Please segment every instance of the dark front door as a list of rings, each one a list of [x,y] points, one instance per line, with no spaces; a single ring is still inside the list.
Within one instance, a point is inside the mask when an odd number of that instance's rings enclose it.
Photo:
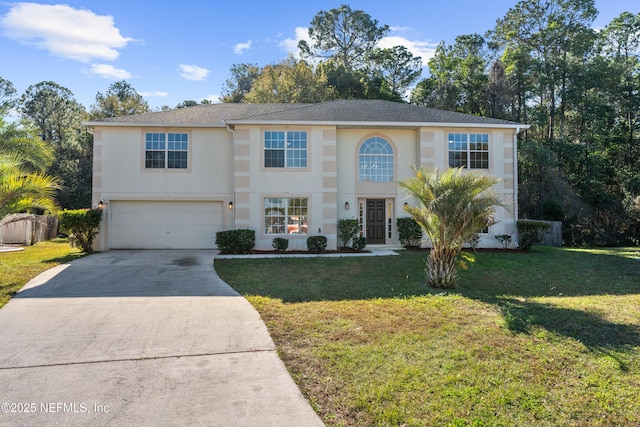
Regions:
[[[368,199],[366,202],[366,234],[367,244],[386,244],[385,235],[385,199]]]

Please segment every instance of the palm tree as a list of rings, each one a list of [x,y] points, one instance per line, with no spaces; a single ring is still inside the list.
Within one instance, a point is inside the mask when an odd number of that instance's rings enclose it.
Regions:
[[[0,220],[7,215],[13,213],[27,212],[33,209],[52,210],[56,210],[57,206],[55,199],[56,192],[60,187],[55,178],[38,171],[32,171],[25,167],[23,162],[16,156],[4,156],[0,155]]]
[[[492,187],[500,181],[496,178],[472,172],[465,171],[461,168],[451,168],[442,173],[424,168],[414,168],[415,176],[399,183],[422,205],[414,206],[405,205],[405,211],[412,215],[416,222],[420,225],[431,240],[432,248],[427,258],[425,271],[427,283],[434,288],[454,288],[458,280],[456,262],[464,244],[470,241],[475,234],[496,223],[495,207],[504,206],[498,195],[491,191]]]
[[[57,206],[55,199],[56,192],[60,187],[56,179],[48,175],[44,172],[52,163],[54,159],[53,151],[49,145],[37,136],[37,132],[28,122],[16,123],[7,123],[0,117],[0,222],[7,214],[26,212],[36,209],[49,210],[55,210]]]
[[[15,122],[7,123],[0,117],[0,157],[18,157],[23,166],[31,170],[44,171],[54,162],[54,149],[37,135],[37,130],[28,122],[24,121],[20,123]]]

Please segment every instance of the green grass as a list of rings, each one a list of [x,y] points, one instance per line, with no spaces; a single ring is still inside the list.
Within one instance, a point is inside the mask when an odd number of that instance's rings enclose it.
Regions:
[[[216,260],[216,268],[221,277],[249,299],[265,321],[292,376],[328,426],[376,425],[383,426],[511,426],[515,425],[570,426],[595,426],[640,425],[640,260],[637,248],[584,250],[535,247],[530,253],[477,253],[475,262],[461,272],[460,286],[454,292],[440,292],[423,285],[424,252],[407,252],[397,257],[371,258],[249,259]]]
[[[42,272],[47,270],[57,265],[68,262],[84,255],[77,249],[71,248],[66,239],[55,239],[57,240],[46,242],[42,242],[32,246],[25,247],[23,251],[11,252],[4,252],[0,253],[0,308],[6,304],[28,281]]]

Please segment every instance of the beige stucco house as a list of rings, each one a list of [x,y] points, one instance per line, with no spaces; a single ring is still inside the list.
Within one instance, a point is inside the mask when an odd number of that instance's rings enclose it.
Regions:
[[[306,239],[314,234],[328,237],[328,248],[336,248],[337,220],[358,218],[369,245],[399,246],[396,219],[405,215],[403,203],[414,203],[397,184],[412,175],[412,165],[443,169],[452,166],[462,166],[494,175],[503,179],[496,190],[503,194],[509,209],[499,209],[500,222],[487,230],[480,240],[480,247],[500,246],[494,236],[500,234],[516,235],[517,205],[516,135],[529,126],[517,123],[379,100],[341,100],[314,104],[215,104],[86,122],[94,134],[93,204],[104,208],[104,219],[96,244],[98,250],[136,248],[214,248],[216,231],[247,227],[256,231],[256,248],[270,249],[275,236],[289,238],[289,249],[306,249]]]

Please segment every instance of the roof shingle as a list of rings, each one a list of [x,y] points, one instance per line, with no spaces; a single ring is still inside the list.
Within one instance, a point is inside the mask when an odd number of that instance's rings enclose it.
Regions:
[[[238,104],[228,103],[203,105],[160,112],[109,118],[84,123],[89,126],[115,126],[119,125],[132,126],[182,126],[205,127],[223,127],[229,124],[274,123],[333,123],[337,124],[380,123],[403,125],[430,124],[491,125],[511,127],[529,127],[525,125],[510,121],[466,114],[382,100],[338,100],[312,104]]]

